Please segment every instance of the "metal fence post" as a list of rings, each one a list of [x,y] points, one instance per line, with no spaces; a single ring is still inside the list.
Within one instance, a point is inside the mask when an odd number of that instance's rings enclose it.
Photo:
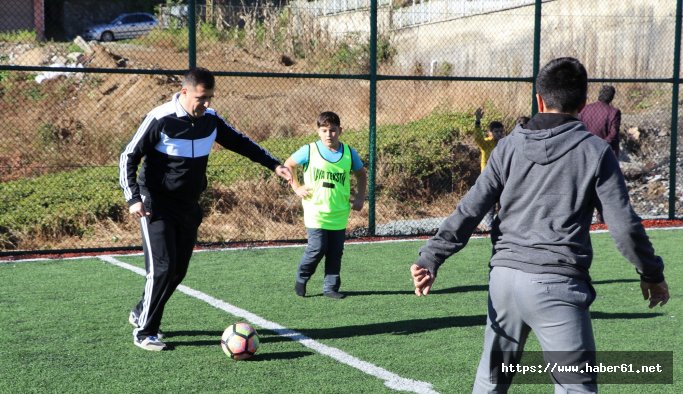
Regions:
[[[540,67],[541,32],[542,12],[542,0],[536,0],[535,5],[534,39],[533,61],[532,82],[532,105],[531,116],[534,116],[538,112],[538,108],[536,100],[536,87],[535,83]]]
[[[188,17],[188,53],[189,67],[190,69],[196,67],[196,0],[189,0],[188,9],[189,12]]]
[[[377,67],[377,0],[371,0],[370,17],[370,53],[369,76],[369,140],[368,155],[369,153],[368,166],[369,173],[368,180],[368,203],[369,207],[368,220],[368,235],[375,236],[375,202],[376,158],[376,112],[377,108],[376,103]]]
[[[669,199],[668,203],[669,207],[668,214],[669,219],[675,219],[676,195],[676,172],[677,150],[678,109],[680,77],[681,34],[681,28],[682,8],[683,0],[677,0],[675,27],[674,48],[672,97],[671,128],[670,155],[669,195]]]

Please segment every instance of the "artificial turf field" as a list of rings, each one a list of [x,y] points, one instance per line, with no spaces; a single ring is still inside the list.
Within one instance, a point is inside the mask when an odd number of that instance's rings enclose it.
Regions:
[[[294,275],[304,246],[277,248],[196,252],[182,286],[167,305],[162,326],[173,351],[147,352],[134,346],[127,318],[129,310],[139,298],[144,284],[142,256],[134,255],[0,263],[0,393],[388,393],[403,390],[428,393],[470,393],[482,345],[486,310],[489,239],[473,239],[463,251],[449,259],[440,271],[431,296],[414,297],[408,269],[424,241],[415,241],[347,244],[342,265],[342,289],[348,298],[335,300],[322,296],[322,265],[308,285],[308,296],[302,299],[293,293]],[[683,393],[683,336],[681,326],[683,286],[683,229],[661,229],[648,231],[658,255],[663,257],[672,298],[666,306],[649,310],[640,293],[638,277],[629,263],[619,255],[608,233],[592,234],[595,256],[591,272],[598,297],[591,308],[598,351],[673,351],[673,384],[601,384],[602,393]],[[219,344],[222,331],[233,322],[251,320],[259,332],[261,345],[256,356],[247,361],[232,361],[223,354]],[[550,383],[513,385],[512,393],[551,393],[554,387]],[[541,350],[532,334],[525,349]]]

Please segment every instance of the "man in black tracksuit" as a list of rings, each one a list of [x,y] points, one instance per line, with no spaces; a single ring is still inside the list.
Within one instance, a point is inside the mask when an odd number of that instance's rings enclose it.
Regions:
[[[249,138],[224,121],[209,105],[214,93],[215,79],[209,70],[194,67],[185,74],[181,90],[172,100],[152,110],[146,117],[120,157],[120,183],[131,214],[140,218],[147,276],[142,298],[130,313],[129,322],[136,327],[133,332],[134,344],[144,349],[159,351],[165,348],[159,329],[165,304],[185,276],[197,237],[197,230],[203,218],[198,199],[207,186],[206,171],[210,151],[215,142],[272,170],[287,181],[291,181],[291,173],[273,156]],[[144,161],[138,177],[137,169],[144,156]]]

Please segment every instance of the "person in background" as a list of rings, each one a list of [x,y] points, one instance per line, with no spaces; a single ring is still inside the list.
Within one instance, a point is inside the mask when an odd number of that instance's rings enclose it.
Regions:
[[[621,122],[621,111],[611,104],[615,95],[615,88],[610,85],[602,85],[597,101],[593,103],[586,105],[579,114],[579,119],[583,121],[589,131],[593,134],[605,140],[610,146],[616,157],[619,158],[619,142],[620,144],[619,134]]]
[[[521,126],[523,129],[524,127],[530,119],[528,116],[522,115],[517,118],[515,124]]]
[[[481,157],[481,172],[483,173],[489,158],[493,150],[501,139],[504,137],[504,125],[499,121],[494,121],[490,122],[486,131],[482,131],[481,126],[481,120],[484,114],[483,109],[479,108],[475,111],[475,129],[473,135],[475,142],[480,149]],[[487,232],[491,230],[491,226],[495,215],[495,205],[487,212],[480,225],[480,229]]]

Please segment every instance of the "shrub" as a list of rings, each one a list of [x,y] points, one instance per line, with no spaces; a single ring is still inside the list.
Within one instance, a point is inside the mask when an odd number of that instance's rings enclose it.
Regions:
[[[39,42],[36,36],[36,32],[32,30],[17,30],[13,31],[0,32],[0,42],[20,43],[27,44],[38,44]]]
[[[118,185],[118,167],[113,165],[108,167],[89,167],[25,179],[0,183],[0,195],[7,196],[0,200],[0,248],[10,249],[20,247],[22,241],[35,237],[54,239],[67,236],[81,237],[97,223],[106,221],[123,222],[127,208]],[[457,185],[465,175],[468,183],[478,167],[478,160],[472,160],[471,151],[460,142],[467,127],[473,123],[472,115],[441,112],[404,125],[391,125],[379,127],[377,131],[377,194],[383,198],[389,198],[404,206],[432,201],[442,195],[459,190]],[[241,156],[221,149],[210,155],[208,171],[209,187],[201,202],[207,213],[224,214],[235,210],[239,213],[255,209],[259,214],[274,216],[272,221],[291,224],[300,213],[300,206],[275,197],[290,193],[286,188],[278,189],[282,182],[275,180],[271,172]],[[271,138],[260,143],[282,161],[301,146],[316,140],[317,136],[312,134],[293,138]],[[342,140],[356,149],[364,162],[368,162],[368,130],[345,130]],[[43,137],[51,144],[54,126],[47,123],[41,126]]]
[[[15,247],[23,239],[35,237],[56,238],[73,235],[78,236],[84,234],[88,226],[101,220],[110,219],[119,221],[123,218],[124,206],[120,203],[121,193],[115,186],[118,184],[117,169],[113,167],[91,168],[46,175],[34,178],[0,183],[0,194],[6,197],[0,202],[0,243],[10,244]]]

